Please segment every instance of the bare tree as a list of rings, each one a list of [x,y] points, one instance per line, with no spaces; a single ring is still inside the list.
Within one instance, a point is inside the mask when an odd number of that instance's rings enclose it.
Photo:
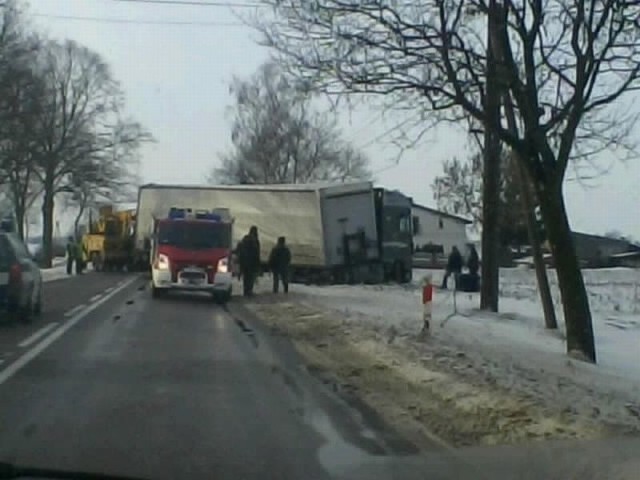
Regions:
[[[481,156],[476,154],[465,160],[455,157],[443,161],[442,167],[443,171],[441,175],[436,176],[431,186],[438,208],[448,213],[464,216],[471,219],[473,223],[473,229],[480,230],[482,223],[482,199]]]
[[[479,152],[474,152],[468,159],[464,160],[454,157],[443,162],[443,171],[441,175],[436,176],[431,186],[433,194],[439,208],[446,212],[463,216],[469,218],[473,221],[473,228],[480,230],[483,224],[482,192],[483,188],[483,155]],[[520,248],[528,242],[527,226],[526,217],[520,207],[523,201],[523,192],[516,167],[510,160],[510,155],[506,151],[502,153],[499,183],[500,215],[500,228],[499,245]],[[538,204],[533,202],[534,207]]]
[[[98,148],[94,147],[94,152],[75,168],[68,178],[67,190],[72,194],[68,199],[77,212],[74,221],[74,234],[78,237],[80,221],[87,210],[98,205],[106,203],[116,203],[129,199],[139,183],[133,167],[139,163],[138,150],[141,138],[145,138],[140,126],[133,122],[119,124],[112,134],[118,139],[104,139],[108,144],[103,144]]]
[[[315,109],[309,92],[290,82],[273,62],[268,62],[261,67],[256,74],[246,80],[235,78],[230,89],[235,101],[233,108],[232,151],[220,156],[221,165],[213,171],[211,180],[226,183],[307,183],[313,181],[342,181],[369,177],[368,160],[364,154],[356,149],[340,136],[334,116],[327,112],[320,112]]]
[[[446,120],[458,120],[462,113],[491,128],[503,143],[518,154],[536,189],[556,264],[567,329],[567,350],[579,357],[595,363],[596,356],[588,298],[576,255],[563,196],[563,183],[570,160],[584,160],[610,148],[623,155],[633,146],[629,134],[638,114],[621,101],[626,94],[638,88],[640,68],[640,3],[615,0],[501,0],[495,37],[502,54],[495,60],[503,92],[513,99],[518,131],[510,130],[502,118],[487,114],[485,106],[485,82],[487,74],[486,22],[489,5],[483,0],[452,2],[439,0],[390,2],[382,0],[364,2],[344,0],[262,0],[273,7],[276,17],[257,19],[253,22],[264,35],[264,43],[274,48],[292,72],[325,91],[382,94],[397,105],[423,107]]]
[[[55,197],[59,192],[73,190],[71,183],[80,181],[81,172],[96,172],[97,165],[103,169],[112,162],[129,158],[113,153],[124,147],[134,149],[143,141],[150,140],[150,136],[137,124],[122,118],[124,99],[119,85],[113,78],[108,66],[98,54],[72,41],[59,42],[51,41],[46,46],[41,57],[41,70],[46,87],[45,106],[36,130],[38,139],[38,163],[37,174],[43,188],[43,248],[45,265],[50,265],[52,250],[53,217]],[[92,180],[85,182],[92,186]]]
[[[6,3],[0,13],[1,26],[0,31],[0,183],[4,184],[12,206],[19,235],[24,238],[25,214],[39,193],[39,189],[35,179],[35,163],[33,154],[34,136],[34,128],[37,118],[41,114],[43,87],[41,80],[32,68],[40,44],[39,39],[29,31],[16,2]]]
[[[520,163],[514,161],[513,156],[505,152],[501,161],[500,197],[500,243],[502,247],[514,247],[521,248],[526,242],[531,247],[546,328],[557,329],[557,322],[542,250],[542,236],[534,213],[539,204],[527,175]],[[450,213],[462,215],[472,219],[476,228],[480,228],[483,222],[482,195],[483,186],[482,179],[482,154],[476,153],[465,162],[455,158],[443,162],[443,174],[435,178],[432,189],[439,208]]]

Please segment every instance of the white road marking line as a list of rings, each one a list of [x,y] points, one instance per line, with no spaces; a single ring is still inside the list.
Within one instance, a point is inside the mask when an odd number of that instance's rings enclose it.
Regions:
[[[71,317],[73,316],[81,310],[87,306],[84,304],[80,304],[65,312],[64,317]]]
[[[33,343],[34,343],[52,329],[59,324],[57,322],[52,322],[44,326],[38,330],[30,336],[17,345],[22,348],[27,347]]]
[[[0,385],[9,379],[49,346],[90,313],[109,300],[119,292],[138,280],[138,277],[134,277],[98,301],[86,307],[84,310],[68,320],[58,328],[54,330],[46,337],[31,349],[26,352],[15,361],[0,372]]]
[[[92,303],[98,300],[102,295],[102,293],[94,295],[90,298],[89,302]]]
[[[113,292],[114,287],[110,287],[106,289],[105,292],[107,294],[111,292],[112,290]]]

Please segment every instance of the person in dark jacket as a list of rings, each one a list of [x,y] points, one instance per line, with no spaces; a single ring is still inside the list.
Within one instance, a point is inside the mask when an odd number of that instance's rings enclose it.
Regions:
[[[279,287],[279,283],[282,282],[284,293],[288,293],[288,280],[290,261],[291,263],[291,254],[290,250],[286,244],[286,240],[284,236],[281,236],[272,250],[269,259],[269,267],[272,273],[273,281],[273,293],[278,293]]]
[[[479,257],[478,253],[474,245],[470,245],[469,250],[470,248],[469,256],[467,260],[467,267],[471,276],[477,276],[480,268]]]
[[[243,239],[240,247],[239,258],[240,268],[242,273],[243,285],[243,292],[244,296],[252,296],[255,281],[260,269],[260,243],[258,237],[257,227],[252,226],[248,234]]]
[[[461,275],[463,264],[463,259],[461,254],[457,247],[453,245],[451,252],[449,256],[446,270],[445,275],[443,279],[442,288],[447,290],[448,277],[452,274],[454,275],[454,279],[457,286],[460,273]]]
[[[77,253],[78,249],[77,248],[76,243],[74,238],[70,236],[68,239],[66,247],[67,260],[66,269],[68,275],[72,275],[73,269],[74,261],[76,261]]]

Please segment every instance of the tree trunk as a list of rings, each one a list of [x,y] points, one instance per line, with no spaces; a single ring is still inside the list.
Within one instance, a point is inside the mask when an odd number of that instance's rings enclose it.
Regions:
[[[514,158],[516,165],[518,180],[522,194],[522,204],[527,223],[527,229],[533,257],[540,299],[542,304],[546,328],[551,329],[558,329],[557,322],[545,264],[542,250],[541,239],[537,228],[537,224],[534,211],[534,204],[530,185],[527,174],[519,158]]]
[[[79,235],[78,226],[85,209],[85,202],[82,202],[78,213],[75,218],[74,223],[74,237],[77,241],[79,239]]]
[[[588,298],[577,255],[563,197],[562,186],[547,191],[538,193],[543,216],[554,258],[566,325],[567,351],[570,355],[581,360],[596,363],[596,355],[591,313]]]
[[[17,232],[22,240],[25,241],[25,225],[26,209],[24,204],[20,202],[15,202],[14,208],[14,212],[16,223]]]
[[[488,47],[487,60],[487,76],[485,88],[485,110],[487,119],[485,123],[483,161],[483,203],[482,258],[481,309],[497,312],[499,304],[499,279],[500,231],[499,224],[500,212],[501,144],[494,127],[500,120],[500,88],[497,75],[495,57],[492,51],[493,42],[491,32],[495,28],[497,9],[495,0],[491,0],[489,10]]]
[[[554,307],[549,285],[546,267],[544,261],[540,236],[537,227],[537,223],[534,210],[534,206],[533,193],[529,177],[522,159],[517,153],[512,151],[511,160],[522,195],[522,200],[523,212],[526,218],[529,241],[531,247],[540,298],[542,305],[546,328],[553,329],[557,329],[557,321]],[[514,109],[509,94],[505,94],[504,98],[505,114],[509,128],[512,133],[517,134],[517,126]]]
[[[43,227],[42,242],[42,251],[43,255],[42,260],[44,268],[50,268],[52,265],[53,249],[53,243],[54,199],[54,191],[53,182],[45,182],[44,197],[42,208]]]

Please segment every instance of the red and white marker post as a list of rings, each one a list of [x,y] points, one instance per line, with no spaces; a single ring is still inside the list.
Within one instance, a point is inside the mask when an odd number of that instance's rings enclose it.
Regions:
[[[432,316],[432,305],[434,289],[431,280],[431,275],[424,277],[423,281],[422,292],[423,316],[423,325],[422,334],[430,334],[430,327]]]

